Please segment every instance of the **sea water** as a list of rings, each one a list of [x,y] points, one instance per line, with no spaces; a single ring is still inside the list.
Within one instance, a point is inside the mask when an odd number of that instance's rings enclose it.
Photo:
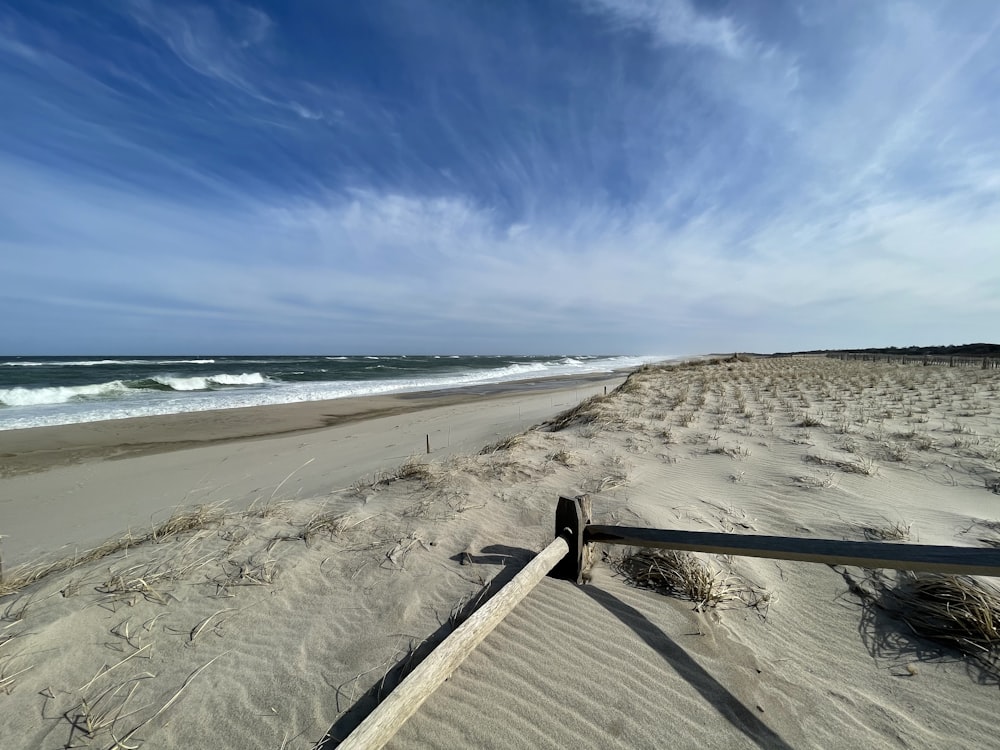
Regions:
[[[426,356],[206,356],[175,357],[0,357],[0,429],[13,429],[155,415],[373,395],[457,388],[536,378],[608,372],[637,367],[644,363],[663,360],[667,356],[474,356],[446,355]]]

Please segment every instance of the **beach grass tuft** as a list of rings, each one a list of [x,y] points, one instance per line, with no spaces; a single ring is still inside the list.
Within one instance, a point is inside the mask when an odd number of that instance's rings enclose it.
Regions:
[[[863,525],[859,527],[867,540],[874,541],[906,541],[911,538],[912,528],[912,524],[899,521],[887,521],[881,525]]]
[[[10,666],[12,661],[17,657],[13,654],[4,653],[4,647],[13,641],[15,638],[26,635],[24,631],[17,633],[0,633],[0,692],[9,695],[14,689],[18,676],[31,670],[35,665],[31,665],[18,669],[14,669]]]
[[[1000,661],[1000,590],[995,583],[974,577],[928,573],[900,572],[893,578],[874,570],[868,580],[878,595],[878,602],[881,607],[901,620],[918,636],[954,647],[995,667]]]
[[[491,455],[498,452],[510,450],[516,446],[524,440],[524,436],[520,434],[515,434],[500,438],[496,441],[485,446],[479,451],[479,455]]]
[[[583,400],[576,406],[557,415],[542,424],[549,432],[558,432],[574,425],[586,425],[598,420],[600,416],[600,407],[609,397],[598,394]]]
[[[859,457],[857,461],[846,461],[838,459],[826,458],[814,454],[810,454],[804,457],[807,462],[835,468],[846,473],[860,474],[866,476],[873,476],[878,473],[878,465],[873,459],[865,457]]]
[[[729,602],[738,601],[757,607],[771,599],[766,593],[734,576],[715,568],[691,553],[673,550],[641,549],[612,562],[615,569],[634,585],[668,595],[686,599],[694,603],[696,610],[701,611]]]
[[[221,523],[228,517],[224,509],[225,502],[178,508],[165,520],[151,525],[146,533],[135,535],[131,529],[121,536],[110,539],[98,546],[79,554],[58,559],[27,564],[10,571],[0,581],[0,598],[11,595],[48,576],[65,572],[110,556],[151,542],[159,544],[188,533],[206,529]]]

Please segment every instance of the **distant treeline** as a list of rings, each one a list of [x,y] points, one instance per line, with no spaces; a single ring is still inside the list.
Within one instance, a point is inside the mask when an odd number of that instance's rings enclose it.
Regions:
[[[779,357],[810,354],[817,355],[844,354],[862,354],[908,356],[962,357],[985,358],[1000,358],[1000,344],[978,343],[959,345],[894,347],[828,350],[815,350],[792,352],[779,352],[766,356]]]

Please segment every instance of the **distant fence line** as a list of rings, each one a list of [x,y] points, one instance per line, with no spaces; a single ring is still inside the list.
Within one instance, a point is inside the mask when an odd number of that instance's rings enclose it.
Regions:
[[[909,364],[936,365],[946,365],[950,367],[979,367],[983,369],[995,369],[1000,368],[1000,358],[924,354],[926,355],[909,355],[885,353],[865,353],[839,352],[837,353],[827,353],[827,357],[845,361],[852,360]]]

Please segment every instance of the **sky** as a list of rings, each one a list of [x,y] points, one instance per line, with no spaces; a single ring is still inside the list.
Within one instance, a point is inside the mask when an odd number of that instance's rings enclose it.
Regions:
[[[85,3],[2,0],[0,18],[0,354],[337,353],[688,353],[1000,342],[1000,5],[992,0],[954,2],[715,0],[375,0],[371,2],[127,0]]]

